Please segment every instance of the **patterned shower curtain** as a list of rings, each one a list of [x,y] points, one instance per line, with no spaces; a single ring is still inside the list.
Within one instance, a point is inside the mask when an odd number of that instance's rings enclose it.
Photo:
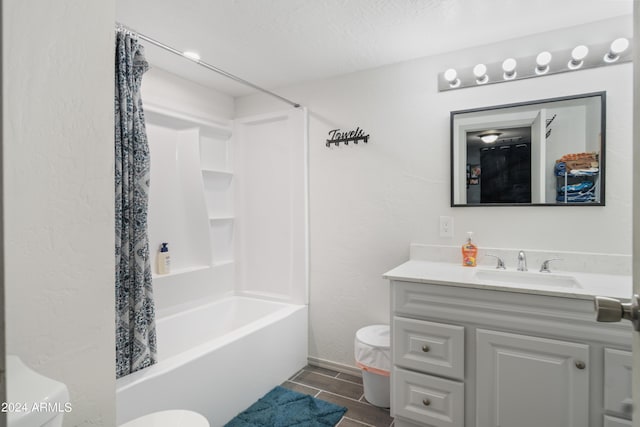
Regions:
[[[115,249],[116,261],[115,282],[116,304],[116,379],[154,364],[157,360],[155,317],[147,226],[150,167],[150,159],[140,92],[142,76],[148,68],[143,49],[136,37],[120,29],[116,34],[115,67]]]

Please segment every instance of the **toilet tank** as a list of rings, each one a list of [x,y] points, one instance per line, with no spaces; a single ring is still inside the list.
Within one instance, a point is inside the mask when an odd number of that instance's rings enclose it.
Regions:
[[[68,389],[65,384],[42,375],[29,368],[16,355],[7,355],[6,365],[7,379],[7,407],[2,409],[8,413],[8,427],[61,427],[64,413],[71,411]]]

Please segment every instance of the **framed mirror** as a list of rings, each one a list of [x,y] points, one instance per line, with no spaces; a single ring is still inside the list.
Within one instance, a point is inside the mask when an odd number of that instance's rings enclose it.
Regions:
[[[605,139],[606,91],[571,96],[450,112],[451,140],[451,206],[530,206],[534,205],[555,206],[605,206]]]

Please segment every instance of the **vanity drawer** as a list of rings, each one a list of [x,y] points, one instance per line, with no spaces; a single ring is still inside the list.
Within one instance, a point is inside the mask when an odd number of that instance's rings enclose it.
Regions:
[[[396,417],[402,417],[415,422],[435,427],[464,427],[464,383],[452,381],[400,369],[395,367],[392,374],[393,389],[395,389],[393,407]]]
[[[394,364],[403,367],[427,373],[463,380],[464,376],[464,327],[452,325],[405,318],[394,316],[393,343],[392,347]]]
[[[621,350],[605,348],[604,369],[604,404],[605,410],[625,417],[630,419],[632,412],[632,369],[633,361],[631,352]]]

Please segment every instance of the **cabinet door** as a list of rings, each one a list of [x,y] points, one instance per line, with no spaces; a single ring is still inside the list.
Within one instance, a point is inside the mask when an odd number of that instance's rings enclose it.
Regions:
[[[633,399],[632,398],[632,374],[633,356],[631,352],[605,348],[604,378],[604,409],[618,416],[630,418],[632,414]]]
[[[589,366],[587,345],[528,336],[479,329],[476,333],[477,357],[476,411],[477,425],[485,427],[535,427],[546,426],[583,427],[588,425],[588,372]]]

